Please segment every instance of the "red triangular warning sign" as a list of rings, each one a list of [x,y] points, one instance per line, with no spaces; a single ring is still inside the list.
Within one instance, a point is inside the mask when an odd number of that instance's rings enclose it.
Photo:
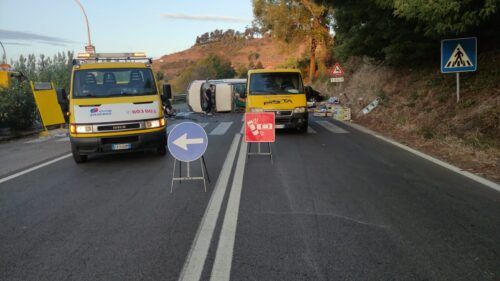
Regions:
[[[344,75],[344,71],[340,65],[338,64],[340,63],[336,63],[332,69],[330,70],[330,74],[333,76],[337,77],[342,76]]]

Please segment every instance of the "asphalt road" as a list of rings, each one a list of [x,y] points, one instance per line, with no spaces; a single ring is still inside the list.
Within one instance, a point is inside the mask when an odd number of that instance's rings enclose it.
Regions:
[[[205,157],[212,182],[205,194],[201,182],[178,182],[170,194],[173,159],[146,152],[92,157],[88,163],[77,166],[69,156],[52,163],[47,161],[69,154],[69,143],[65,137],[59,135],[39,141],[23,140],[0,145],[2,160],[0,167],[0,280],[500,280],[500,193],[367,134],[358,131],[340,122],[311,118],[309,133],[303,135],[288,131],[278,132],[276,143],[272,145],[273,161],[264,156],[245,157],[246,145],[241,139],[242,114],[217,114],[214,118],[188,114],[168,124],[176,124],[186,120],[202,123],[209,136],[209,145]],[[198,163],[192,163],[192,173],[199,173]],[[40,163],[50,163],[45,166],[27,171]]]

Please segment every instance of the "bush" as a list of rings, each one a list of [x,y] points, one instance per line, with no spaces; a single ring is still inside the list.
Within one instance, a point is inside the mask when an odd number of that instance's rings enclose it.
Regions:
[[[37,117],[35,101],[27,82],[22,83],[20,84],[16,82],[12,88],[6,89],[0,89],[0,127],[9,128],[13,130],[24,130],[32,128],[35,120]]]

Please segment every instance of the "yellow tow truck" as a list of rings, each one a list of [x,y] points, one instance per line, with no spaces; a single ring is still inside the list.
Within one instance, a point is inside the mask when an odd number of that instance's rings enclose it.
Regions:
[[[166,155],[166,121],[164,117],[163,104],[171,96],[170,87],[163,86],[163,93],[159,88],[151,67],[153,61],[142,53],[120,53],[116,54],[82,53],[73,62],[69,98],[69,130],[73,157],[76,163],[81,163],[87,161],[88,155],[99,153],[109,153],[129,151],[154,149],[161,155]]]
[[[261,69],[257,70],[252,70],[248,71],[246,97],[246,112],[275,112],[276,129],[290,128],[294,128],[303,133],[306,133],[308,128],[308,117],[306,95],[300,71],[292,69]]]

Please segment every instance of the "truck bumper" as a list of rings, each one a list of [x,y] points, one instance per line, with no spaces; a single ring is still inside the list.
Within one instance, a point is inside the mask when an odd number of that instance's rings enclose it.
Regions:
[[[159,131],[150,133],[136,134],[121,136],[99,137],[86,137],[84,138],[70,137],[71,144],[73,151],[81,155],[86,155],[100,153],[110,153],[156,149],[166,145],[167,142],[166,129],[164,129]],[[116,144],[130,144],[130,149],[114,150],[112,146]]]
[[[287,117],[278,117],[278,115],[275,119],[275,122],[276,128],[286,128],[284,129],[290,128],[294,128],[296,129],[304,127],[302,126],[307,126],[308,122],[308,113],[306,112],[304,113],[297,113]]]

